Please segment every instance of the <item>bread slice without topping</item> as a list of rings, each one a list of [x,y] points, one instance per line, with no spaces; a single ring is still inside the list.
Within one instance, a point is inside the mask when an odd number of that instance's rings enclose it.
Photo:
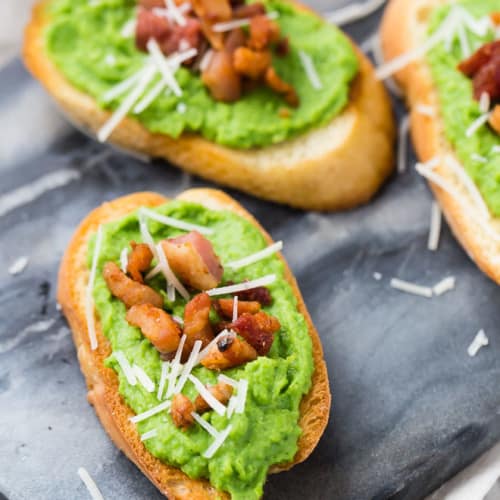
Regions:
[[[480,209],[464,185],[446,162],[441,162],[433,169],[457,190],[460,196],[455,197],[435,184],[429,183],[453,232],[471,258],[481,270],[496,282],[500,284],[500,239],[493,237],[496,232],[500,236],[500,222],[498,218],[484,219]],[[395,75],[397,81],[403,88],[410,110],[411,134],[417,154],[421,161],[425,162],[437,157],[444,157],[449,154],[456,159],[452,146],[445,137],[444,124],[441,117],[438,97],[429,68],[424,58],[410,64]],[[385,60],[389,61],[422,45],[425,40],[430,16],[434,8],[450,2],[439,0],[391,0],[385,12],[381,28],[381,42]],[[435,109],[432,116],[418,112],[417,107],[420,103]]]
[[[161,157],[194,174],[263,198],[305,209],[324,210],[337,210],[350,208],[368,201],[374,194],[393,169],[394,124],[389,100],[383,85],[374,78],[373,69],[367,58],[357,51],[360,62],[360,71],[351,87],[350,102],[344,111],[327,125],[313,130],[285,142],[268,147],[246,150],[232,149],[215,143],[194,134],[185,134],[176,140],[164,134],[151,133],[137,121],[131,118],[124,119],[110,137],[110,142],[123,148],[154,157]],[[93,134],[109,119],[111,113],[99,107],[94,99],[72,86],[48,57],[44,44],[44,32],[49,20],[46,7],[49,0],[42,0],[34,8],[32,18],[26,29],[24,45],[24,60],[29,70],[44,86],[70,118]]]
[[[143,192],[122,197],[101,206],[90,213],[79,226],[66,251],[59,271],[58,300],[70,324],[80,363],[88,388],[88,400],[93,405],[102,424],[114,442],[170,500],[179,499],[192,500],[230,497],[226,493],[217,491],[208,481],[191,479],[180,470],[157,459],[146,450],[135,428],[128,420],[133,413],[123,400],[118,391],[118,378],[114,371],[104,365],[104,361],[111,353],[110,345],[102,333],[98,319],[96,323],[98,346],[95,351],[90,348],[85,311],[85,297],[88,278],[87,255],[89,239],[96,231],[100,224],[116,220],[143,206],[152,207],[166,203],[168,199],[154,193]],[[328,422],[331,399],[327,372],[320,340],[317,332],[313,325],[293,275],[285,262],[285,276],[292,287],[298,302],[298,308],[307,321],[313,347],[314,370],[311,390],[301,401],[299,423],[303,431],[298,442],[298,451],[292,463],[274,465],[269,472],[283,471],[306,459],[316,446]],[[193,189],[182,193],[177,199],[195,202],[214,210],[230,210],[247,219],[261,230],[268,242],[272,242],[270,237],[247,211],[233,199],[220,191],[208,189]]]

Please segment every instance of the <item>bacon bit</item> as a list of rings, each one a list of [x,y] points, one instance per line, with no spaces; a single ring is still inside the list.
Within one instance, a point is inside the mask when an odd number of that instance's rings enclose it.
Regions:
[[[191,351],[196,340],[201,340],[204,348],[214,337],[209,317],[211,306],[211,299],[206,293],[202,293],[195,296],[192,300],[187,303],[184,313],[184,333],[187,337],[185,343],[183,353],[183,358],[187,358]]]
[[[263,306],[269,306],[272,302],[272,298],[269,289],[265,287],[261,286],[248,290],[241,291],[232,295],[239,297],[237,298],[243,301],[255,301],[259,302]],[[233,283],[227,283],[230,284],[235,284]]]
[[[492,20],[493,24],[497,25],[496,26],[500,25],[500,12],[492,12],[490,15],[490,19]]]
[[[221,403],[226,406],[233,392],[233,387],[225,382],[220,382],[213,386],[206,386],[208,391]],[[196,409],[195,411],[200,414],[205,412],[211,410],[210,406],[203,398],[200,393],[195,400],[194,404]]]
[[[281,118],[289,118],[291,115],[291,111],[287,108],[283,108],[283,107],[279,109],[278,114]]]
[[[297,107],[299,104],[299,98],[294,88],[279,77],[273,67],[269,67],[266,71],[265,76],[265,80],[268,86],[279,94],[283,95],[286,102],[292,107]]]
[[[494,130],[499,134],[500,134],[500,105],[496,105],[494,108],[489,120],[489,123]]]
[[[146,271],[150,268],[153,257],[153,253],[147,244],[143,243],[138,244],[132,241],[131,243],[132,251],[128,257],[127,272],[132,278],[134,280],[140,283],[144,283],[142,273]]]
[[[458,69],[468,77],[473,79],[474,96],[478,101],[484,92],[488,93],[492,100],[500,99],[500,40],[485,44],[481,47],[469,58],[463,61],[459,64]]]
[[[182,282],[197,290],[208,290],[215,287],[220,283],[223,272],[223,268],[218,257],[215,253],[212,245],[209,240],[196,231],[193,231],[185,235],[175,238],[162,241],[162,246],[172,271],[180,278]]]
[[[147,43],[152,38],[156,40],[162,51],[166,56],[181,50],[186,50],[186,47],[180,47],[187,44],[191,48],[196,48],[200,50],[203,43],[200,21],[191,17],[186,17],[186,24],[183,26],[170,22],[165,17],[156,15],[154,12],[146,9],[139,9],[137,20],[136,35],[136,45],[139,50],[147,51]],[[184,64],[190,64],[193,60],[188,60]]]
[[[242,28],[238,28],[229,32],[226,38],[224,46],[226,51],[232,55],[238,47],[243,47],[246,43],[246,36]]]
[[[257,80],[261,78],[267,69],[271,64],[271,54],[268,50],[262,51],[255,51],[245,47],[239,47],[234,51],[233,58],[233,65],[235,70],[240,74],[248,77],[253,80]]]
[[[289,38],[288,37],[284,37],[279,40],[276,45],[275,50],[276,54],[280,57],[285,57],[289,54],[290,50]]]
[[[237,308],[238,310],[238,316],[245,313],[254,314],[260,311],[261,307],[260,303],[256,301],[242,301],[238,300]],[[230,319],[232,318],[234,303],[234,299],[220,299],[216,301],[218,308],[218,312],[223,316]]]
[[[236,321],[231,324],[230,328],[235,331],[249,343],[257,352],[261,356],[265,355],[269,352],[274,340],[274,335],[281,327],[280,323],[276,318],[261,311],[255,314],[251,314],[245,313],[238,317]]]
[[[194,419],[191,414],[195,411],[195,406],[184,394],[178,393],[173,397],[170,411],[174,423],[178,428],[187,429],[194,423]]]
[[[237,337],[224,337],[212,347],[206,356],[202,359],[201,364],[209,369],[218,370],[222,370],[241,365],[247,362],[254,361],[257,357],[257,352],[252,346],[245,341]]]
[[[250,18],[255,16],[264,15],[266,14],[266,10],[264,5],[260,2],[256,2],[251,4],[245,5],[245,4],[238,6],[234,8],[232,13],[233,19],[245,19]]]
[[[124,274],[115,262],[107,262],[104,267],[103,272],[103,276],[109,289],[113,295],[122,301],[126,305],[127,309],[135,305],[144,304],[150,304],[160,308],[164,305],[162,296],[150,287],[132,280]]]
[[[225,22],[231,20],[232,16],[232,11],[231,6],[228,0],[195,0],[191,1],[194,12],[201,19],[201,25],[204,35],[209,41],[212,47],[217,50],[222,50],[224,45],[224,33],[217,33],[212,30],[212,26],[219,22]]]
[[[214,51],[208,66],[202,74],[202,80],[209,90],[215,100],[226,102],[233,102],[238,100],[241,96],[242,91],[241,78],[233,67],[231,54],[224,50]]]
[[[150,10],[154,8],[164,8],[165,6],[165,1],[163,0],[138,0],[138,4],[139,6]]]
[[[126,320],[132,325],[140,328],[145,337],[150,341],[161,354],[172,354],[177,350],[181,336],[181,331],[178,325],[167,312],[150,304],[142,304],[131,307],[126,314]]]
[[[248,46],[255,50],[262,50],[272,43],[278,42],[280,35],[280,29],[277,23],[276,23],[264,15],[259,15],[251,18],[250,23],[250,37],[248,41]]]

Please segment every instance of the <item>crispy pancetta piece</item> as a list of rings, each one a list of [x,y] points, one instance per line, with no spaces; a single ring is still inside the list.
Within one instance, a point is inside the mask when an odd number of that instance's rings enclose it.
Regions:
[[[205,293],[196,295],[186,306],[184,313],[184,327],[183,332],[186,336],[183,355],[184,359],[188,357],[196,340],[201,340],[204,348],[214,337],[213,331],[209,317],[211,306],[211,298]]]
[[[272,298],[269,289],[265,287],[258,287],[238,292],[233,294],[243,301],[254,301],[259,302],[263,306],[269,306],[272,302]],[[228,284],[233,284],[232,282]]]
[[[218,370],[225,370],[257,359],[257,352],[249,343],[233,335],[224,336],[213,345],[205,357],[201,361],[202,365],[209,369]]]
[[[153,257],[153,253],[147,244],[142,243],[138,244],[134,242],[131,242],[132,251],[128,257],[127,272],[132,278],[134,280],[140,283],[144,282],[142,274],[150,268]]]
[[[257,2],[250,4],[243,4],[238,6],[233,9],[232,15],[234,19],[245,19],[260,15],[265,15],[266,11],[265,7],[261,2]]]
[[[177,350],[181,336],[181,331],[179,326],[167,312],[150,304],[133,305],[127,312],[126,319],[131,325],[139,327],[144,335],[155,347],[161,354],[173,354]]]
[[[224,405],[226,405],[232,395],[233,391],[233,387],[225,382],[220,382],[213,386],[207,386],[207,389],[211,394],[217,400]],[[197,412],[201,414],[212,409],[210,406],[203,398],[200,393],[196,398],[194,404]]]
[[[265,73],[268,67],[270,67],[272,61],[271,54],[268,50],[261,50],[259,51],[253,50],[247,47],[239,47],[234,51],[233,58],[233,65],[235,70],[240,74],[254,80],[260,79]]]
[[[256,50],[262,50],[268,47],[270,44],[278,42],[280,38],[280,29],[277,23],[276,23],[264,15],[258,15],[251,18],[250,23],[250,36],[247,43],[250,48]]]
[[[240,75],[236,71],[233,66],[231,54],[223,49],[214,51],[207,67],[202,74],[202,80],[215,100],[226,102],[232,102],[236,101],[241,97],[242,91],[242,84]]]
[[[500,134],[500,105],[496,105],[493,110],[489,119],[489,123],[492,128],[499,134]]]
[[[245,313],[254,314],[260,311],[261,307],[260,303],[256,301],[248,301],[238,300],[237,306],[238,316],[239,316]],[[226,318],[231,319],[233,315],[234,303],[234,299],[219,299],[217,302],[217,309],[220,314]]]
[[[224,45],[224,33],[220,33],[213,31],[212,26],[217,23],[229,21],[232,17],[232,11],[230,2],[227,0],[192,0],[192,7],[195,13],[201,19],[201,25],[204,35],[209,41],[212,47],[216,50],[222,50]]]
[[[194,405],[184,394],[179,393],[173,397],[170,411],[174,424],[178,427],[183,429],[187,429],[194,423],[194,419],[191,413],[195,411]]]
[[[289,84],[280,78],[272,66],[271,66],[266,69],[265,78],[266,84],[273,90],[279,94],[283,95],[286,102],[292,107],[297,107],[299,104],[299,98],[294,88]]]
[[[161,308],[163,305],[163,299],[161,295],[150,287],[135,281],[130,278],[123,273],[116,263],[110,261],[105,264],[103,271],[103,276],[112,294],[123,302],[128,309],[135,305],[144,304],[149,304]]]
[[[200,290],[207,290],[215,287],[220,283],[223,272],[223,268],[218,257],[215,253],[212,244],[197,231],[193,231],[185,235],[175,238],[162,241],[162,246],[172,271],[177,275],[182,282],[195,289]]]
[[[277,318],[262,311],[255,314],[245,313],[238,317],[236,321],[230,324],[230,328],[247,341],[257,352],[261,356],[265,355],[269,352],[274,340],[274,334],[279,330],[281,325]]]

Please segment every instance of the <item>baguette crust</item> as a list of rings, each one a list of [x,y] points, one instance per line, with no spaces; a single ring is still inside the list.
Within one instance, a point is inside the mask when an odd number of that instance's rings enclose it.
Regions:
[[[180,470],[157,459],[146,450],[134,426],[128,420],[133,414],[118,392],[118,378],[113,370],[104,366],[104,360],[112,353],[109,343],[102,333],[98,319],[95,326],[99,346],[94,352],[90,349],[85,312],[85,300],[86,286],[89,274],[86,257],[89,238],[97,229],[99,225],[120,218],[142,206],[152,207],[165,203],[169,200],[155,193],[142,192],[126,196],[104,204],[90,213],[79,226],[66,251],[60,267],[58,285],[58,299],[70,325],[79,360],[88,388],[88,400],[94,407],[99,419],[113,441],[143,472],[165,496],[172,500],[177,499],[195,500],[230,497],[227,493],[217,491],[208,481],[191,479]],[[320,339],[313,325],[295,280],[284,259],[280,256],[285,264],[286,279],[291,285],[298,302],[298,309],[306,319],[313,345],[314,369],[311,391],[301,401],[299,423],[303,431],[298,443],[299,449],[292,463],[274,465],[269,472],[283,471],[306,459],[316,446],[328,422],[331,399],[327,371]],[[193,189],[183,193],[177,198],[195,202],[215,210],[227,209],[237,213],[259,228],[268,242],[272,242],[270,237],[250,214],[234,200],[222,192],[210,189]]]
[[[471,258],[483,272],[500,285],[500,243],[491,236],[491,231],[499,234],[500,220],[495,218],[478,225],[482,215],[467,190],[447,165],[443,162],[434,169],[439,174],[456,188],[460,194],[459,200],[434,184],[429,183],[454,234]],[[410,111],[411,135],[419,159],[425,162],[435,157],[449,154],[455,156],[452,146],[445,137],[444,124],[440,116],[439,100],[428,65],[423,59],[410,64],[394,76],[404,90]],[[425,35],[430,12],[437,6],[449,3],[445,0],[391,0],[385,12],[381,28],[381,41],[384,58],[388,61],[421,45]],[[428,116],[418,112],[415,107],[420,103],[434,108],[434,116]]]
[[[161,157],[194,174],[263,198],[305,209],[324,210],[346,209],[369,201],[393,169],[394,123],[389,99],[382,84],[376,81],[370,61],[356,48],[360,63],[360,72],[352,86],[349,106],[327,125],[280,144],[259,149],[243,150],[233,149],[213,143],[196,134],[185,134],[175,140],[164,134],[153,134],[137,121],[130,118],[124,119],[111,136],[110,141],[117,146],[153,157]],[[25,31],[24,61],[30,71],[45,87],[72,121],[94,134],[110,116],[110,112],[99,108],[94,99],[72,86],[58,70],[46,54],[44,46],[44,30],[49,20],[46,8],[48,0],[42,0],[34,7],[32,18]]]

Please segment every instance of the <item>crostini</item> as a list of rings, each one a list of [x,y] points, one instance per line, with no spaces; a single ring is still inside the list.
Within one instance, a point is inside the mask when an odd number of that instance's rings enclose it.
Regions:
[[[410,119],[413,142],[421,162],[416,167],[418,172],[429,180],[432,189],[454,234],[477,265],[496,282],[500,283],[500,159],[499,114],[500,82],[495,73],[500,67],[498,46],[500,1],[496,0],[463,0],[456,2],[433,0],[391,0],[384,15],[381,30],[381,41],[386,63],[377,70],[381,80],[393,74],[404,90],[410,109]]]
[[[283,244],[272,242],[269,236],[237,202],[218,190],[198,189],[186,191],[173,201],[153,193],[138,193],[106,203],[88,215],[76,232],[64,256],[59,273],[58,299],[71,327],[79,361],[88,386],[88,399],[113,441],[169,499],[260,498],[267,473],[285,470],[309,457],[325,429],[329,417],[330,389],[320,341],[293,277],[279,251]]]
[[[390,103],[383,86],[375,79],[371,64],[342,32],[309,9],[288,0],[269,0],[247,4],[238,1],[130,0],[42,0],[35,7],[25,34],[24,59],[28,68],[41,82],[73,121],[97,136],[99,140],[154,157],[161,157],[195,174],[267,199],[306,209],[329,210],[345,209],[368,201],[392,171],[394,128]]]

